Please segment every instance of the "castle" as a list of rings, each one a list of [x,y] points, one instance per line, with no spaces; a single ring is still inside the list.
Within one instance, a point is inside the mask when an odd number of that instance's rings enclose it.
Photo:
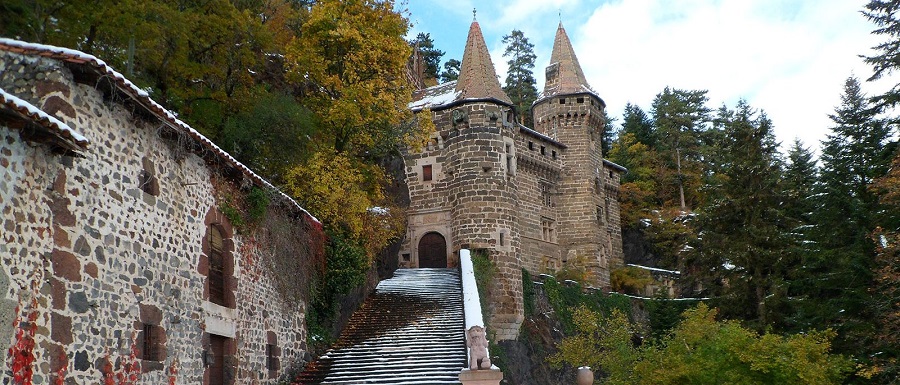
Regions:
[[[515,339],[523,319],[522,268],[534,274],[555,272],[563,268],[583,269],[588,286],[609,287],[610,271],[623,263],[618,197],[620,175],[626,169],[602,158],[601,145],[605,103],[588,84],[562,23],[558,27],[544,89],[532,106],[534,128],[521,125],[511,100],[501,88],[478,22],[474,20],[470,28],[458,80],[417,91],[409,107],[417,114],[429,114],[437,129],[422,150],[410,149],[404,153],[406,177],[411,201],[408,213],[408,229],[399,255],[400,267],[452,267],[458,264],[458,250],[465,249],[479,250],[488,254],[496,268],[495,279],[491,288],[490,323],[497,340]]]

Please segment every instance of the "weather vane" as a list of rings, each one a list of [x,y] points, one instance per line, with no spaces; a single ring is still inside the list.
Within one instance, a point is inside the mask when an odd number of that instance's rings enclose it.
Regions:
[[[476,8],[473,8],[473,20],[477,20],[476,14],[477,12]]]

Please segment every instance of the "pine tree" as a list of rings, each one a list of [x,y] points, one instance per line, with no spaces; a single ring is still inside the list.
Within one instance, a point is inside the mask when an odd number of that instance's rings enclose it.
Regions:
[[[673,171],[668,184],[675,187],[675,195],[670,192],[668,201],[676,201],[683,212],[700,203],[699,190],[702,172],[702,134],[709,119],[709,110],[705,105],[708,99],[706,90],[682,90],[666,87],[663,92],[657,95],[652,104],[653,120],[656,132],[655,136],[658,140],[656,148],[668,163],[669,170]]]
[[[513,102],[519,115],[521,123],[529,127],[533,126],[532,118],[530,109],[532,104],[537,98],[536,82],[532,71],[535,65],[536,56],[533,50],[533,46],[520,30],[514,30],[508,35],[504,36],[502,41],[506,46],[503,56],[511,58],[506,62],[509,66],[505,85],[503,89]]]
[[[429,79],[438,79],[439,75],[439,67],[443,56],[445,52],[434,47],[434,43],[429,33],[421,32],[417,34],[416,38],[410,41],[410,44],[418,49],[424,59],[425,65],[425,76]]]
[[[900,8],[900,0],[870,0],[862,14],[879,27],[872,32],[872,34],[885,36],[888,40],[874,47],[879,53],[874,56],[865,57],[865,61],[874,66],[874,74],[868,80],[876,80],[900,68],[900,17],[897,12]],[[895,105],[900,102],[900,85],[897,85],[882,95],[875,97],[878,101],[888,105]]]
[[[784,200],[779,157],[771,122],[763,113],[758,114],[745,102],[741,100],[724,126],[724,139],[722,145],[723,160],[718,184],[709,186],[713,191],[709,202],[700,210],[699,231],[702,235],[690,262],[692,266],[705,281],[726,316],[744,319],[761,330],[780,322],[777,311],[786,301],[786,268],[791,265],[789,226],[781,205]]]
[[[460,60],[454,59],[450,59],[443,64],[444,70],[440,75],[441,83],[458,80],[461,64]]]
[[[785,169],[784,175],[787,198],[785,206],[788,211],[787,215],[797,222],[797,234],[803,234],[807,232],[806,228],[811,224],[811,217],[814,207],[813,192],[818,174],[817,167],[812,152],[797,138],[788,151],[788,162]]]
[[[879,116],[880,110],[864,95],[856,78],[850,76],[845,83],[840,105],[830,117],[835,125],[822,145],[822,170],[815,200],[818,204],[813,213],[815,252],[803,262],[809,276],[805,279],[807,304],[801,317],[807,325],[820,328],[833,326],[839,333],[836,345],[842,349],[850,349],[857,352],[865,346],[872,327],[869,290],[873,282],[872,272],[876,245],[869,239],[883,212],[876,195],[870,188],[875,179],[887,174],[892,146],[887,145],[890,135],[889,126]]]
[[[656,143],[655,134],[653,128],[653,120],[638,106],[627,102],[624,110],[622,127],[619,135],[631,133],[637,141],[651,147],[655,147]]]

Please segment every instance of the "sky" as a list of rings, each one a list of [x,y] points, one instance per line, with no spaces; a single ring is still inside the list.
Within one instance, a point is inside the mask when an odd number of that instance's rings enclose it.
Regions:
[[[900,82],[900,76],[891,76],[875,82],[866,82],[873,70],[858,55],[873,55],[871,48],[883,40],[871,34],[874,27],[860,12],[866,1],[862,0],[558,0],[407,0],[405,5],[412,25],[410,38],[420,32],[430,33],[436,47],[446,52],[442,60],[461,59],[474,8],[502,85],[507,69],[502,38],[514,29],[520,29],[533,45],[537,58],[534,72],[540,92],[544,83],[544,68],[548,65],[557,25],[561,21],[567,32],[589,83],[606,103],[608,114],[620,122],[625,103],[636,104],[649,113],[652,99],[667,86],[687,90],[708,90],[709,107],[715,110],[724,105],[733,108],[739,99],[746,99],[752,107],[764,111],[773,122],[777,139],[785,150],[797,138],[815,151],[833,124],[828,116],[839,105],[844,82],[850,75],[861,79],[864,93],[875,96]]]

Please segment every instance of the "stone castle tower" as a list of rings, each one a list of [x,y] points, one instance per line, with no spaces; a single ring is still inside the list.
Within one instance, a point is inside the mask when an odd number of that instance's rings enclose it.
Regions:
[[[429,111],[437,130],[421,151],[408,151],[404,156],[407,180],[410,192],[409,227],[399,258],[401,267],[455,267],[458,263],[458,251],[463,248],[487,253],[496,268],[495,279],[490,289],[489,322],[497,340],[514,339],[524,317],[523,310],[521,268],[534,273],[554,273],[563,268],[583,271],[586,286],[609,287],[610,270],[623,263],[618,202],[619,175],[626,169],[602,159],[600,143],[605,104],[589,86],[562,25],[558,29],[544,90],[532,108],[536,128],[520,125],[511,101],[501,88],[478,22],[472,21],[461,67],[459,80],[417,91],[410,108],[415,112]]]

